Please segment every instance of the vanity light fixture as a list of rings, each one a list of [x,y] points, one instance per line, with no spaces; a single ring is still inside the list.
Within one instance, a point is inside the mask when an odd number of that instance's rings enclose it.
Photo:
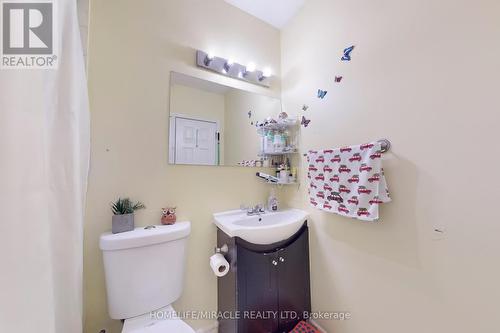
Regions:
[[[235,62],[231,59],[228,59],[224,64],[224,69],[226,73],[228,73],[233,65],[234,63]]]
[[[246,66],[244,73],[243,71],[243,76],[246,77],[251,73],[255,72],[256,68],[256,67],[255,63],[251,62]]]
[[[205,66],[210,66],[210,65],[214,59],[215,58],[213,54],[211,53],[207,53],[205,56],[204,62]]]
[[[267,87],[269,87],[272,75],[271,69],[267,68],[263,71],[257,69],[255,63],[251,62],[246,66],[232,61],[231,59],[227,59],[215,56],[214,54],[198,50],[196,54],[196,62],[197,66],[217,73],[229,77],[234,78]]]
[[[262,74],[260,74],[258,78],[260,80],[258,81],[262,81],[272,76],[272,70],[268,67],[263,70]]]

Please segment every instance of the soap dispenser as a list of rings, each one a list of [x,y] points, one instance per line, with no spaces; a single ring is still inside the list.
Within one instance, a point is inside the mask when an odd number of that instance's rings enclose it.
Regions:
[[[268,210],[272,212],[278,211],[278,201],[275,193],[275,189],[273,188],[270,193],[268,200]]]

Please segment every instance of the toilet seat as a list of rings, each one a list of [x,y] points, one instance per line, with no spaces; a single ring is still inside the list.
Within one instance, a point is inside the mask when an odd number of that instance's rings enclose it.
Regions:
[[[179,318],[164,318],[161,316],[158,317],[162,319],[155,318],[149,313],[143,315],[125,320],[122,333],[196,333],[192,328]],[[176,313],[172,306],[168,306],[157,311],[170,314]]]

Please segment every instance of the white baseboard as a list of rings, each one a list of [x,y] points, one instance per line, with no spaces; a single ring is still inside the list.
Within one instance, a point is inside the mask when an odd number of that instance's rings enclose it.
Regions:
[[[214,323],[206,327],[198,329],[196,332],[197,333],[218,333],[218,322],[214,322]]]
[[[309,320],[311,324],[313,324],[320,332],[324,333],[328,333],[325,329],[320,326],[317,322],[313,320]]]

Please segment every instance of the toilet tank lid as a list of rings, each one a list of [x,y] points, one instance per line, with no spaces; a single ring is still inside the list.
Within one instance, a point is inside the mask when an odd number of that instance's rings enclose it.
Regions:
[[[147,246],[170,241],[187,237],[190,232],[190,221],[185,221],[183,222],[178,222],[172,225],[157,225],[146,227],[138,227],[131,231],[115,234],[108,232],[101,235],[100,240],[100,249],[108,251],[126,249]]]

